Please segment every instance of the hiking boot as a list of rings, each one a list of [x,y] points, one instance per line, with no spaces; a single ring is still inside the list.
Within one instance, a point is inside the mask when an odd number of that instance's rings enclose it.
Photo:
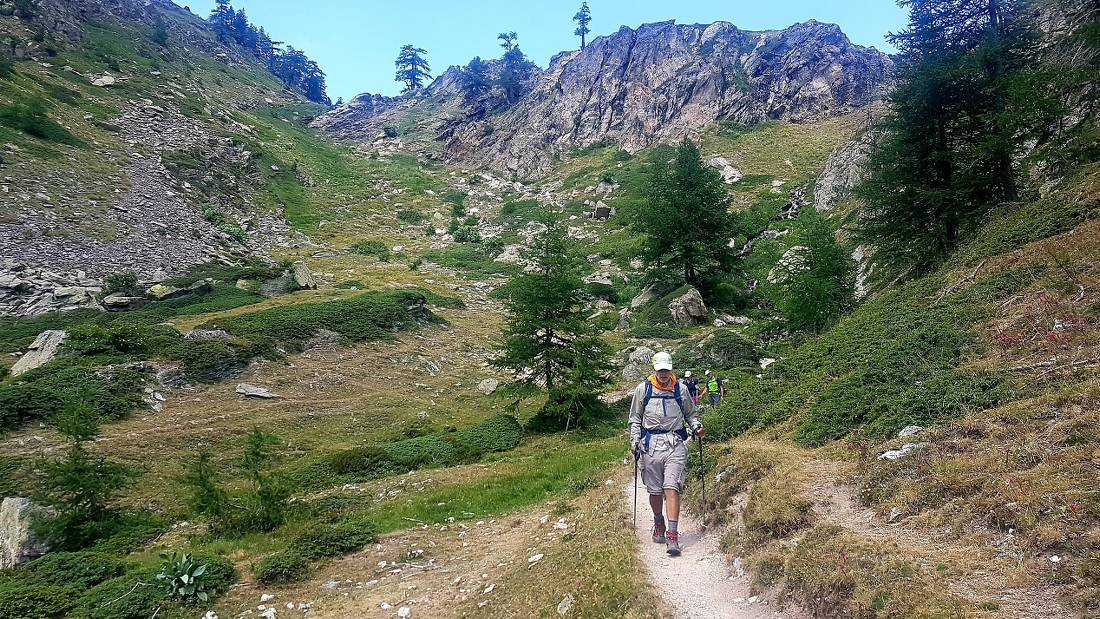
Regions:
[[[672,530],[666,532],[667,552],[670,556],[680,556],[681,550],[678,540],[678,531],[670,531]]]
[[[655,544],[662,544],[666,543],[666,526],[663,520],[660,522],[654,524],[652,539]]]

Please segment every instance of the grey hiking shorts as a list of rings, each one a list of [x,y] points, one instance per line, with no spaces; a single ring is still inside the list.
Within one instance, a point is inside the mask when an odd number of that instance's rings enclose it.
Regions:
[[[664,489],[673,489],[681,493],[683,492],[687,455],[687,450],[684,442],[680,441],[670,448],[656,449],[647,452],[643,451],[640,462],[642,478],[647,490],[650,495],[662,495]]]

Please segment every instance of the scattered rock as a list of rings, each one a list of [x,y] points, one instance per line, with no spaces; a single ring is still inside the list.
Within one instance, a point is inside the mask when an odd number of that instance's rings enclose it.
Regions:
[[[497,390],[499,383],[498,379],[488,378],[479,383],[477,388],[482,393],[486,395],[491,395]]]
[[[545,555],[542,553],[538,553],[528,558],[527,562],[529,567],[533,566],[535,564],[543,559]]]
[[[211,330],[195,329],[188,332],[184,335],[184,339],[190,341],[207,341],[226,340],[231,338],[230,334],[224,330],[216,329]]]
[[[55,330],[48,330],[39,334],[29,347],[27,352],[19,359],[11,369],[11,375],[14,377],[41,366],[52,360],[57,354],[67,335],[65,331]]]
[[[241,394],[247,397],[252,397],[266,399],[273,399],[281,397],[264,387],[245,383],[239,383],[236,388],[236,393]]]
[[[19,497],[6,497],[0,504],[0,569],[12,568],[48,552],[48,546],[37,539],[32,530],[33,519],[51,514],[48,509],[33,503],[29,498]]]
[[[906,456],[917,450],[928,446],[928,443],[908,443],[903,445],[900,449],[894,450],[889,450],[879,455],[877,459],[892,461],[897,460]]]
[[[723,180],[727,184],[731,184],[740,180],[743,176],[742,172],[738,169],[731,165],[729,161],[723,157],[717,156],[708,160],[707,165],[718,170]]]
[[[117,81],[115,77],[109,74],[105,74],[103,75],[92,79],[92,85],[100,87],[106,87],[115,85]]]
[[[188,290],[162,284],[155,284],[146,290],[145,295],[148,298],[155,301],[160,301],[169,300],[182,297],[190,294]]]
[[[571,609],[575,601],[575,597],[571,594],[567,594],[561,601],[557,607],[558,614],[563,616],[567,614]]]
[[[399,619],[408,619],[412,616],[412,612],[410,607],[404,606],[398,609],[398,615]]]
[[[762,370],[766,369],[778,360],[774,358],[768,358],[766,357],[759,360],[759,364]]]
[[[708,310],[701,295],[697,289],[691,287],[686,293],[670,302],[668,308],[676,325],[688,326],[700,323],[706,319]]]
[[[123,293],[113,293],[102,298],[102,303],[107,310],[112,311],[117,311],[135,309],[145,304],[146,300],[145,297],[136,296],[129,296]]]
[[[642,290],[630,303],[630,309],[633,310],[637,309],[653,301],[658,297],[656,284],[653,284]]]
[[[299,261],[294,263],[293,270],[293,277],[299,288],[312,290],[317,288],[317,284],[311,271],[307,265],[303,262]]]
[[[898,438],[906,438],[915,435],[919,433],[923,430],[923,427],[918,425],[909,425],[902,429],[898,434]]]

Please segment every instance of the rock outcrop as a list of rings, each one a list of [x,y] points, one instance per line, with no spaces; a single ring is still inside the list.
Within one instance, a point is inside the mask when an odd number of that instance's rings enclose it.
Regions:
[[[32,530],[33,518],[49,514],[46,509],[33,503],[30,499],[21,497],[5,497],[0,505],[0,569],[12,568],[44,554],[48,551],[48,547],[36,538]]]
[[[670,22],[647,24],[594,39],[585,49],[556,55],[547,69],[536,76],[527,95],[501,112],[482,104],[463,106],[453,68],[429,88],[426,96],[399,104],[422,115],[460,114],[441,124],[438,139],[446,142],[446,152],[451,158],[526,177],[547,172],[555,155],[611,139],[630,152],[698,133],[720,119],[748,125],[769,119],[810,121],[856,110],[880,99],[887,88],[892,64],[888,57],[874,49],[853,45],[836,25],[809,21],[780,30],[756,32],[742,30],[725,21],[706,25],[681,25]],[[334,136],[362,141],[376,139],[378,119],[395,110],[389,102],[366,97],[319,117],[314,124]],[[372,132],[356,133],[355,127],[371,126]]]
[[[57,330],[49,330],[41,332],[29,347],[27,352],[19,359],[11,369],[11,376],[18,376],[46,364],[57,355],[67,335],[65,331]]]
[[[690,288],[687,292],[671,301],[668,306],[669,311],[675,324],[682,326],[690,326],[704,322],[709,312],[700,293],[696,288]]]
[[[830,212],[847,199],[856,185],[864,179],[864,168],[873,146],[873,131],[864,130],[851,140],[839,146],[830,153],[822,172],[815,183],[814,200],[815,209],[820,212]]]

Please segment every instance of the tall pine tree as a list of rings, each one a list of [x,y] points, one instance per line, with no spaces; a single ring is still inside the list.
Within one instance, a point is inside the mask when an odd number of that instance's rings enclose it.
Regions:
[[[584,50],[586,43],[586,36],[590,31],[589,24],[591,20],[591,13],[586,0],[578,12],[574,15],[573,19],[578,25],[573,33],[581,38],[581,49]]]
[[[470,104],[475,102],[491,90],[492,82],[489,72],[489,64],[476,55],[462,71],[461,76],[461,87],[463,91],[465,103]]]
[[[396,69],[395,80],[405,84],[404,94],[414,93],[421,89],[424,81],[430,78],[430,68],[423,56],[427,53],[425,49],[415,47],[411,45],[403,45],[395,62]]]
[[[859,240],[876,248],[874,259],[885,276],[906,270],[918,275],[936,266],[962,242],[997,204],[1017,198],[1016,174],[1012,163],[1021,146],[1019,132],[1011,121],[1010,94],[1033,40],[1021,0],[902,0],[911,12],[907,29],[888,37],[901,53],[897,61],[897,83],[889,98],[890,111],[881,123],[883,138],[875,145],[868,163],[868,178],[855,191],[867,204],[858,231]]]
[[[648,195],[645,205],[633,212],[631,226],[646,238],[642,255],[652,269],[672,269],[671,277],[681,277],[683,281],[705,291],[711,291],[724,274],[732,270],[736,263],[736,257],[727,244],[734,234],[735,219],[729,212],[725,186],[718,172],[704,163],[695,144],[686,138],[676,149],[673,161],[668,161],[668,149],[656,149],[649,162]]]
[[[533,71],[534,66],[520,49],[516,42],[518,37],[515,31],[499,34],[498,39],[502,41],[500,46],[506,49],[501,59],[501,69],[499,81],[508,103],[514,103],[522,94],[524,84]]]
[[[540,381],[548,391],[549,401],[545,412],[548,422],[568,427],[580,416],[603,409],[598,400],[599,392],[609,384],[612,369],[609,348],[594,332],[589,322],[584,285],[580,272],[577,255],[560,223],[547,214],[539,222],[545,227],[533,240],[525,255],[532,268],[516,277],[506,286],[508,318],[499,349],[500,354],[492,363],[497,367],[511,370],[521,377],[519,384],[533,385]]]

